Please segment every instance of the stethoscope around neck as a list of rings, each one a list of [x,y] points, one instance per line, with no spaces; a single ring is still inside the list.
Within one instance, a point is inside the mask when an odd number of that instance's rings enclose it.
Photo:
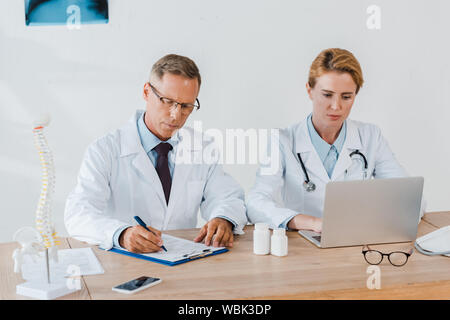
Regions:
[[[303,186],[307,192],[311,192],[315,191],[316,187],[316,186],[310,179],[303,161],[300,155],[300,153],[297,153],[305,178],[305,181],[303,182]],[[362,158],[364,165],[363,175],[363,179],[367,179],[367,173],[368,163],[366,158],[363,153],[362,153],[357,149],[350,153],[350,158],[353,156],[359,156]]]

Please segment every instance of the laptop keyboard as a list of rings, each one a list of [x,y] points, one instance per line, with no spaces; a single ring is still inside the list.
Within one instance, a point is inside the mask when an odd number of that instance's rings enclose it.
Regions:
[[[320,243],[321,241],[321,236],[312,236],[312,238],[316,240]]]

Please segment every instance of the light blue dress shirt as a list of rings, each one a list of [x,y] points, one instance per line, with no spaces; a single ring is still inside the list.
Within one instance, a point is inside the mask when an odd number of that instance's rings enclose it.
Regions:
[[[346,137],[346,122],[345,120],[341,129],[338,137],[332,145],[328,144],[325,140],[323,140],[317,132],[312,122],[312,114],[310,114],[307,119],[307,125],[310,138],[313,145],[318,155],[321,160],[328,175],[330,179],[340,153],[342,150]],[[285,220],[279,227],[287,229],[287,224],[295,215]]]
[[[159,144],[163,142],[166,142],[172,145],[173,149],[169,151],[168,162],[170,173],[173,178],[174,164],[173,157],[170,156],[170,154],[176,152],[176,147],[179,141],[178,137],[178,133],[177,133],[167,141],[162,141],[157,137],[149,130],[144,122],[145,111],[138,120],[137,124],[138,132],[143,149],[144,149],[153,165],[156,169],[156,163],[158,154],[155,150],[151,150]]]
[[[169,153],[168,159],[168,163],[171,176],[173,177],[174,168],[175,164],[173,158],[169,154],[176,152],[176,147],[179,141],[178,132],[167,141],[162,141],[151,132],[147,127],[144,121],[145,111],[137,122],[137,128],[141,143],[150,160],[156,169],[157,153],[156,151],[152,149],[162,142],[166,142],[171,144],[173,148]],[[119,241],[120,234],[121,234],[123,230],[131,226],[125,226],[118,229],[114,234],[113,238],[113,242],[114,246],[121,248]],[[223,216],[218,216],[231,222],[235,228],[237,223]]]
[[[338,136],[333,145],[328,144],[325,140],[323,140],[317,132],[313,125],[312,120],[312,114],[308,115],[307,124],[308,130],[311,140],[311,141],[317,152],[330,178],[339,155],[342,150],[345,141],[346,135],[346,122],[345,120]]]

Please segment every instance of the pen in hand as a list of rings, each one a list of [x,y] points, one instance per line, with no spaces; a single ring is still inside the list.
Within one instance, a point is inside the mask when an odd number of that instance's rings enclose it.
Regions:
[[[134,216],[134,218],[137,222],[137,223],[156,236],[157,236],[154,232],[146,227],[146,225],[139,216]],[[167,251],[167,250],[164,246],[163,244],[161,247],[164,251],[168,252]]]

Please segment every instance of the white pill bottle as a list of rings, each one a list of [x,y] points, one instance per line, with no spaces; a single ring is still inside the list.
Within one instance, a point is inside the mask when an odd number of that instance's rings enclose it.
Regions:
[[[271,254],[277,256],[286,256],[288,253],[288,239],[286,235],[285,229],[281,228],[277,228],[273,230],[273,233],[271,239]]]
[[[253,235],[253,250],[254,254],[259,255],[265,255],[270,253],[270,234],[269,225],[266,223],[256,223]]]

